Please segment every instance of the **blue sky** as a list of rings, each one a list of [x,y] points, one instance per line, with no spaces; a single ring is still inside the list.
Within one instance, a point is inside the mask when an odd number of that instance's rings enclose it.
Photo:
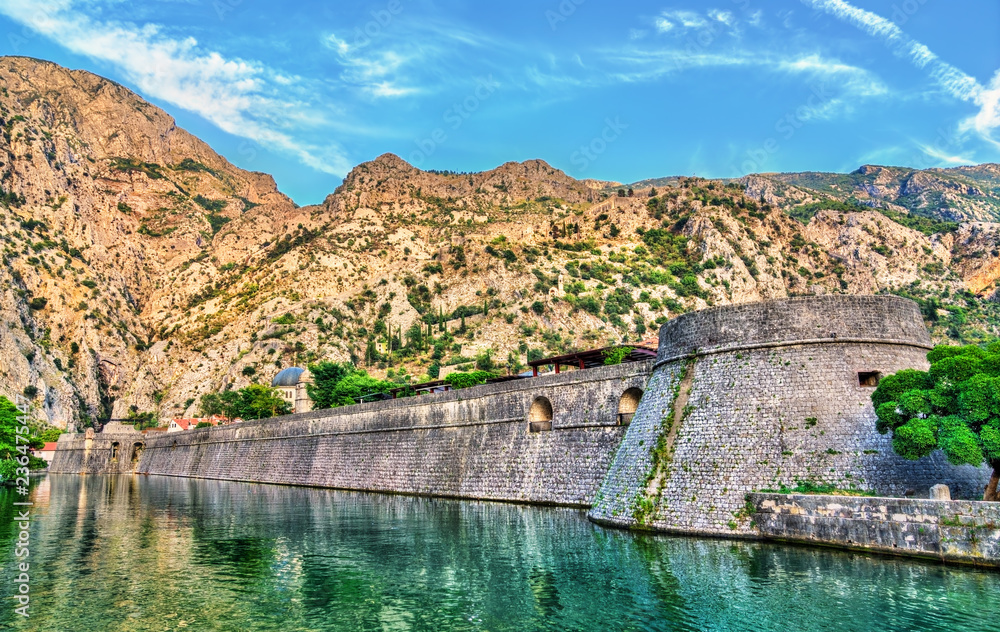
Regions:
[[[627,181],[670,175],[728,177],[763,171],[849,171],[864,163],[926,167],[1000,161],[1000,4],[994,0],[738,0],[616,3],[587,0],[453,2],[445,0],[377,0],[373,2],[266,2],[259,0],[0,0],[0,52],[47,59],[115,79],[158,105],[240,167],[274,174],[281,189],[301,204],[320,202],[355,164],[392,151],[420,168],[478,172],[511,160],[542,159],[576,177]]]

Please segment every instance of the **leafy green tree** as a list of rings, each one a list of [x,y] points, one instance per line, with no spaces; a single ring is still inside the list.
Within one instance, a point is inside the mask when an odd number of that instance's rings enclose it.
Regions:
[[[634,348],[625,346],[627,347],[615,347],[607,349],[602,352],[604,359],[604,365],[620,365],[634,350]]]
[[[261,419],[290,414],[292,410],[292,405],[282,398],[278,390],[264,385],[252,384],[237,391],[204,394],[201,399],[201,411],[204,416],[218,415],[229,418],[256,419]]]
[[[54,427],[50,427],[42,432],[39,438],[43,443],[56,442],[61,435],[64,434],[64,431],[58,428]]]
[[[907,369],[882,379],[871,397],[878,417],[877,430],[884,434],[891,431],[893,450],[903,458],[914,460],[924,457],[938,449],[943,451],[950,463],[980,466],[985,462],[993,468],[993,474],[984,494],[984,501],[998,501],[997,486],[1000,479],[1000,340],[984,348],[973,346],[937,346],[927,355],[931,365],[928,372]]]
[[[153,412],[140,412],[130,411],[127,416],[128,420],[132,420],[133,426],[136,430],[142,430],[148,428],[153,428],[159,426],[159,418],[157,413]]]
[[[444,379],[452,388],[457,389],[466,388],[477,385],[485,384],[487,380],[496,376],[492,372],[486,371],[478,370],[470,372],[456,372],[448,374]]]
[[[238,391],[240,404],[237,416],[247,419],[261,419],[290,414],[292,410],[291,404],[284,400],[277,389],[259,384],[252,384]]]
[[[333,408],[357,403],[363,396],[387,392],[399,385],[394,383],[382,380],[368,375],[366,371],[357,368],[350,364],[325,361],[308,366],[314,382],[306,387],[315,409]]]
[[[0,483],[11,481],[16,478],[18,469],[31,467],[37,465],[28,452],[29,448],[40,449],[44,442],[38,437],[31,434],[31,430],[22,422],[20,413],[14,403],[5,397],[0,395]],[[17,438],[20,434],[21,438],[20,443]]]

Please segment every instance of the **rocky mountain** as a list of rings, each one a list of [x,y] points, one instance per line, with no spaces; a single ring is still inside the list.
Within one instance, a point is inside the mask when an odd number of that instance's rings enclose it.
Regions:
[[[401,381],[436,375],[445,368],[483,366],[517,371],[528,358],[654,336],[659,324],[680,313],[712,305],[807,293],[899,293],[919,300],[936,340],[975,341],[996,334],[1000,316],[994,297],[1000,272],[999,233],[986,201],[959,214],[922,212],[897,201],[948,183],[973,182],[981,194],[955,189],[955,199],[993,199],[992,166],[877,176],[884,206],[871,208],[834,178],[765,174],[730,182],[681,177],[635,185],[621,198],[618,184],[576,180],[538,159],[472,174],[426,173],[389,154],[361,165],[320,205],[298,207],[278,190],[269,176],[236,168],[174,123],[170,116],[113,82],[37,60],[0,57],[0,230],[5,265],[0,269],[0,371],[4,394],[30,395],[39,414],[59,426],[152,411],[162,418],[196,413],[199,395],[268,380],[282,368],[323,359],[354,361],[377,375]],[[851,173],[844,182],[868,181]]]
[[[807,219],[820,208],[835,200],[849,206],[873,208],[898,214],[947,221],[1000,221],[1000,164],[983,164],[956,168],[916,170],[912,168],[865,165],[848,174],[814,172],[757,174],[740,179],[749,195],[778,207],[792,215]],[[677,177],[641,181],[631,186],[638,188],[654,186],[662,187],[676,184]]]

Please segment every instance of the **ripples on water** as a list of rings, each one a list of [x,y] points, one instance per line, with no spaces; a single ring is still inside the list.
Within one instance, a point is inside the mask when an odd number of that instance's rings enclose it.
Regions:
[[[209,631],[353,631],[729,630],[1000,630],[1000,574],[832,551],[729,541],[645,536],[604,529],[589,523],[580,511],[158,477],[90,477],[52,475],[35,484],[31,552],[31,618],[14,616],[11,581],[0,586],[0,628],[59,632],[204,630]],[[12,492],[0,488],[0,545],[5,579],[14,577]]]

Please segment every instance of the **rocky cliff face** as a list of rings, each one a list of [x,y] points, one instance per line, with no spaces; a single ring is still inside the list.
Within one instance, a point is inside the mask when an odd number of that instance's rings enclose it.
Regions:
[[[526,357],[654,336],[657,326],[678,313],[711,305],[806,293],[902,293],[920,300],[937,339],[974,340],[996,332],[997,310],[992,298],[1000,272],[996,225],[985,221],[912,223],[899,211],[839,205],[819,184],[760,174],[731,184],[684,177],[635,187],[634,197],[617,197],[618,184],[577,181],[537,159],[475,174],[427,173],[389,154],[355,168],[322,204],[299,208],[277,190],[270,176],[237,169],[136,94],[91,74],[23,58],[1,58],[0,63],[0,189],[0,231],[5,265],[0,270],[0,385],[4,394],[31,393],[38,413],[58,425],[155,410],[162,418],[195,413],[200,394],[269,379],[283,367],[324,359],[357,361],[374,373],[419,377],[440,367],[482,364],[517,369]],[[945,185],[915,175],[904,180],[882,173],[864,174],[872,199],[918,197]],[[993,198],[995,165],[946,174],[957,198]],[[811,204],[809,217],[792,218],[788,210]]]

